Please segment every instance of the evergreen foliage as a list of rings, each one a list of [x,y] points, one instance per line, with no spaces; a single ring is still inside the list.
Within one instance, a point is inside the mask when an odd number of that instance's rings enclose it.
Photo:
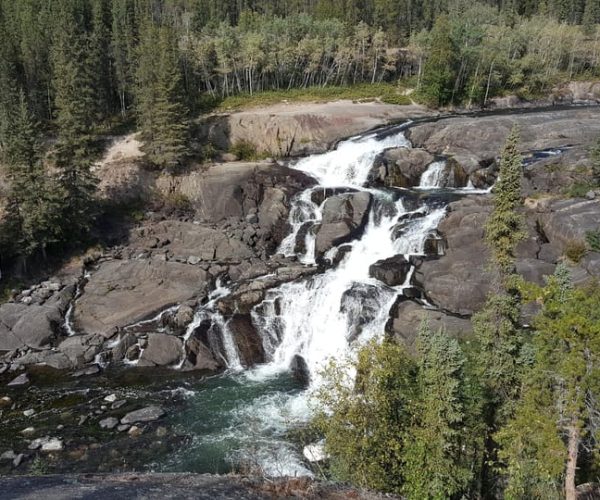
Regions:
[[[426,103],[433,106],[442,106],[452,102],[454,86],[458,68],[457,55],[458,51],[452,36],[450,22],[446,16],[439,16],[430,35],[430,44],[421,85],[419,91]]]
[[[514,126],[508,138],[501,154],[498,180],[493,190],[494,208],[485,228],[486,240],[493,254],[495,264],[503,276],[508,276],[514,272],[514,254],[516,246],[525,236],[524,229],[524,217],[519,211],[522,204],[521,186],[522,178],[522,157],[518,149],[519,136],[518,129]]]
[[[402,494],[410,499],[445,498],[459,496],[475,489],[477,469],[472,465],[480,460],[482,429],[477,385],[467,373],[465,357],[457,341],[448,337],[443,331],[432,332],[425,323],[419,332],[417,354],[411,357],[402,346],[390,341],[369,344],[359,351],[357,362],[332,363],[324,373],[324,383],[316,396],[321,410],[316,421],[324,435],[327,449],[331,455],[334,474],[338,477],[366,487]]]
[[[11,125],[7,132],[3,158],[7,168],[11,186],[7,199],[7,213],[6,222],[1,229],[2,246],[10,254],[16,254],[27,258],[39,250],[44,256],[48,246],[58,241],[60,228],[59,211],[59,201],[56,197],[53,181],[46,175],[40,156],[39,133],[28,109],[24,93],[19,91],[19,106],[9,111],[9,118]]]
[[[332,456],[332,467],[336,476],[362,486],[387,491],[400,492],[403,484],[402,463],[404,440],[403,432],[408,428],[410,420],[410,405],[416,396],[415,376],[417,368],[415,363],[401,346],[391,342],[371,343],[359,352],[355,367],[349,360],[338,363],[332,362],[325,372],[324,381],[317,396],[322,411],[315,421],[325,436],[327,449]],[[356,370],[356,379],[351,375]]]
[[[469,427],[469,410],[473,411],[469,404],[465,375],[465,357],[457,341],[447,336],[444,331],[431,332],[427,324],[423,324],[417,339],[417,375],[416,380],[417,396],[410,406],[412,422],[405,433],[403,460],[403,475],[406,480],[402,490],[409,499],[448,498],[465,493],[474,478],[473,463],[473,436]],[[475,415],[471,413],[471,423]]]
[[[581,288],[572,287],[566,266],[559,265],[554,276],[550,277],[545,288],[533,287],[528,288],[528,299],[543,303],[542,311],[534,321],[535,333],[533,338],[534,362],[524,378],[523,396],[518,403],[515,415],[497,437],[503,445],[501,454],[508,464],[506,471],[509,481],[507,492],[514,498],[560,498],[563,494],[569,499],[575,499],[576,471],[584,461],[591,460],[597,448],[597,426],[600,362],[600,285],[596,282]]]
[[[96,181],[91,172],[91,164],[93,156],[93,128],[99,112],[95,90],[93,61],[89,56],[87,40],[78,34],[78,28],[82,22],[79,17],[85,15],[79,3],[73,0],[64,2],[63,9],[60,13],[63,23],[60,30],[56,32],[53,48],[53,82],[55,93],[56,121],[59,133],[58,141],[55,148],[55,162],[59,172],[57,178],[57,188],[62,198],[61,215],[62,225],[71,244],[85,239],[90,229],[94,213],[94,195],[96,187]]]
[[[138,120],[144,145],[143,149],[149,162],[161,168],[173,169],[179,165],[187,153],[187,136],[188,132],[187,113],[184,104],[178,54],[171,29],[149,24],[143,28],[138,53],[138,66],[136,88]]]

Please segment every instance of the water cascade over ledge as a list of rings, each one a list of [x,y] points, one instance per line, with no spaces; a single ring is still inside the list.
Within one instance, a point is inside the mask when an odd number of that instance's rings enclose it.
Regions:
[[[371,269],[374,263],[402,255],[410,262],[411,256],[424,255],[426,240],[433,235],[445,212],[443,201],[427,202],[427,196],[419,198],[409,191],[366,187],[375,158],[388,148],[411,148],[400,127],[383,136],[373,133],[343,141],[331,152],[302,159],[289,166],[315,178],[319,184],[299,194],[293,201],[289,216],[290,232],[280,245],[279,253],[296,257],[305,265],[325,264],[325,272],[281,285],[268,291],[265,300],[252,309],[252,321],[261,338],[267,362],[243,372],[231,342],[225,342],[229,372],[220,379],[224,382],[196,396],[197,419],[208,418],[215,422],[214,427],[200,429],[192,446],[165,467],[171,470],[198,468],[198,454],[222,453],[232,462],[249,461],[268,475],[311,475],[300,454],[288,441],[286,432],[310,418],[310,395],[320,383],[321,370],[330,359],[342,359],[353,354],[358,346],[371,339],[382,339],[390,311],[397,298],[410,283],[414,269],[412,265],[403,282],[390,286],[372,276]],[[344,195],[364,194],[370,201],[367,219],[361,232],[342,245],[335,245],[323,255],[317,255],[316,238],[324,217],[324,208],[329,198]],[[187,336],[191,335],[196,325],[210,317],[223,333],[228,329],[224,318],[212,308],[214,300],[197,312],[195,321],[188,327]],[[420,187],[430,191],[438,188],[445,162],[435,162],[422,177]],[[289,383],[291,367],[299,358],[307,374],[308,388]],[[211,410],[217,414],[209,414],[201,406],[216,395],[234,400]],[[221,287],[211,298],[217,298],[228,292]]]

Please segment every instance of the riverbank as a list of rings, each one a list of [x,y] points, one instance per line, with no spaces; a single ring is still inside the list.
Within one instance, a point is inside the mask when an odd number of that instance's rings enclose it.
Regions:
[[[201,500],[258,500],[272,498],[293,498],[338,500],[352,498],[358,500],[376,500],[395,497],[388,495],[381,495],[343,486],[316,482],[306,479],[265,480],[255,477],[248,477],[232,475],[184,474],[131,474],[42,476],[36,477],[0,478],[0,499],[38,500],[41,496],[48,500],[69,500],[73,498],[84,498],[88,500],[104,500],[108,498],[120,498],[154,500],[195,498]]]

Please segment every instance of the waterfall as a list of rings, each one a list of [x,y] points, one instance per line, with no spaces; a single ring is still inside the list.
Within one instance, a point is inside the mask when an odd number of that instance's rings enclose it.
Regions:
[[[217,301],[231,293],[230,289],[222,284],[220,280],[217,280],[215,288],[210,295],[207,303],[199,307],[195,313],[193,321],[189,324],[183,337],[183,349],[182,358],[177,368],[182,368],[187,358],[187,345],[190,338],[203,322],[207,321],[211,323],[208,331],[212,331],[221,338],[223,346],[223,359],[228,369],[234,372],[241,371],[243,368],[235,342],[227,321],[223,316],[216,308]]]
[[[405,191],[364,188],[376,157],[388,148],[411,147],[401,131],[396,130],[382,137],[373,133],[342,142],[331,152],[302,159],[289,166],[314,177],[319,185],[303,191],[293,200],[288,220],[291,233],[281,242],[278,252],[290,257],[295,256],[306,265],[314,265],[316,233],[322,220],[323,199],[340,192],[368,192],[372,198],[368,220],[360,237],[344,245],[343,254],[334,247],[324,255],[332,264],[322,273],[283,284],[268,291],[264,300],[251,310],[253,324],[260,336],[266,357],[265,363],[248,370],[241,370],[232,338],[230,350],[226,322],[214,306],[216,296],[229,293],[226,288],[214,293],[207,304],[199,309],[185,336],[186,341],[204,320],[220,325],[224,347],[228,358],[228,382],[234,387],[224,387],[236,397],[241,387],[256,395],[243,402],[236,398],[234,406],[218,415],[227,425],[200,438],[200,451],[214,449],[216,443],[229,443],[226,454],[233,461],[251,460],[266,475],[312,475],[287,437],[289,428],[307,421],[311,414],[309,402],[312,393],[321,384],[321,370],[330,360],[352,357],[359,346],[371,339],[382,339],[390,311],[398,296],[410,283],[415,270],[412,266],[402,285],[389,286],[370,275],[370,267],[379,261],[399,255],[423,255],[427,238],[433,234],[445,213],[445,207],[431,207],[424,200],[416,208],[414,196],[405,197]],[[302,356],[309,374],[309,387],[305,390],[273,389],[289,378],[291,363],[298,356]],[[421,180],[421,187],[440,187],[445,163],[433,163]],[[261,387],[264,393],[255,393]]]
[[[409,272],[404,284],[392,288],[369,275],[369,267],[376,262],[402,254],[406,256],[423,254],[426,239],[437,227],[445,212],[444,208],[430,208],[424,205],[415,210],[408,210],[398,194],[363,187],[377,155],[389,147],[410,147],[402,132],[379,140],[373,135],[342,142],[332,152],[303,159],[291,166],[318,179],[319,186],[305,191],[294,199],[289,219],[291,231],[279,248],[280,253],[295,255],[305,264],[314,264],[314,228],[321,220],[321,209],[313,200],[313,194],[320,189],[340,187],[369,192],[374,198],[363,236],[348,244],[349,248],[338,263],[323,273],[269,290],[263,302],[254,307],[251,318],[261,337],[268,362],[236,376],[248,384],[266,384],[289,371],[293,358],[302,356],[310,373],[310,387],[297,395],[273,394],[257,398],[238,410],[239,415],[246,415],[235,430],[240,442],[245,439],[242,435],[246,418],[250,418],[271,437],[265,445],[252,452],[261,469],[269,474],[310,475],[308,471],[284,437],[287,427],[310,419],[309,397],[321,382],[321,371],[330,359],[341,359],[356,352],[356,347],[371,339],[383,337],[390,310],[403,288],[409,286],[414,269]],[[236,451],[239,457],[247,456],[248,451],[243,446]],[[333,257],[335,248],[326,254]]]
[[[290,256],[297,255],[300,261],[305,264],[315,264],[315,259],[314,253],[315,247],[315,235],[313,229],[315,224],[319,223],[322,217],[321,207],[317,206],[312,200],[313,190],[308,188],[293,200],[288,219],[289,224],[291,228],[290,234],[282,241],[277,252],[286,256]],[[297,253],[298,235],[303,230],[305,231],[303,251]]]
[[[419,188],[424,189],[432,189],[443,187],[446,162],[444,161],[437,161],[430,164],[426,171],[422,175],[420,181]]]
[[[316,179],[321,187],[342,187],[361,188],[365,184],[374,161],[378,154],[389,148],[409,147],[411,143],[405,138],[403,133],[399,133],[380,140],[373,134],[342,142],[333,150],[325,154],[309,156],[297,162],[292,168],[303,171]]]

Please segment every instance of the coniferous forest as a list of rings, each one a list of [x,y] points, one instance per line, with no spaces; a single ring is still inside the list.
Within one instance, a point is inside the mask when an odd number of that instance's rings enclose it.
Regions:
[[[9,254],[32,255],[84,239],[94,215],[91,200],[95,182],[88,172],[95,149],[95,137],[122,123],[139,123],[148,160],[160,168],[175,167],[186,159],[189,119],[211,108],[226,97],[272,91],[402,82],[418,91],[414,98],[433,106],[453,104],[483,105],[490,97],[515,92],[530,99],[543,94],[558,82],[597,76],[600,57],[600,7],[596,0],[555,0],[546,2],[384,1],[213,2],[206,0],[59,0],[51,2],[29,0],[0,3],[0,142],[3,159],[14,182],[9,209],[19,213],[4,234]],[[44,136],[57,140],[52,152],[56,173],[51,179],[38,179]],[[20,180],[24,174],[36,180],[23,185]]]
[[[197,161],[201,176],[216,153],[212,144],[197,144],[198,119],[214,111],[228,111],[240,102],[258,103],[273,96],[369,96],[390,104],[413,104],[426,111],[483,110],[495,98],[517,96],[524,102],[537,102],[565,83],[600,80],[600,0],[0,0],[0,243],[0,266],[22,279],[67,255],[80,254],[99,241],[100,226],[114,215],[98,197],[99,181],[93,170],[110,139],[137,131],[144,171],[175,176]],[[520,130],[514,126],[502,150],[463,170],[457,159],[444,157],[458,182],[445,187],[466,191],[482,187],[492,207],[480,232],[489,256],[490,292],[473,315],[440,310],[457,321],[471,321],[472,332],[454,337],[423,322],[412,346],[389,339],[368,343],[354,357],[329,363],[316,393],[317,414],[303,430],[322,445],[326,464],[315,475],[413,499],[478,498],[537,499],[578,499],[577,485],[600,482],[600,284],[571,274],[585,255],[600,253],[600,226],[587,232],[585,241],[568,242],[566,255],[557,255],[543,284],[526,281],[517,266],[528,229],[523,202],[524,172]],[[253,211],[221,229],[228,236],[209,252],[212,260],[237,237],[254,250],[198,272],[207,283],[237,261],[237,277],[276,276],[272,268],[252,274],[238,260],[267,261],[280,227],[259,234],[258,219],[274,205],[275,219],[291,207],[287,191],[278,192],[288,205],[263,202],[278,186],[279,174],[259,165],[247,187]],[[563,148],[531,148],[530,154],[560,155],[574,147],[576,193],[569,196],[597,203],[600,191],[600,137],[595,147],[572,143]],[[147,347],[149,323],[165,319],[153,312],[112,330],[98,345],[125,331],[128,336],[120,361],[134,348],[139,327]],[[173,331],[181,336],[194,317],[195,307],[209,303],[209,295],[186,297],[189,314]],[[243,140],[229,151],[238,160],[268,160]],[[446,147],[426,151],[425,140],[409,154],[426,158],[429,167],[446,154]],[[169,362],[150,366],[185,366],[187,336]],[[89,277],[84,273],[73,286],[70,308],[74,307]],[[295,181],[288,168],[286,175],[297,196],[311,181]],[[185,255],[176,266],[195,266],[203,259]],[[437,248],[429,256],[404,262],[408,267],[443,254]],[[377,151],[380,170],[389,168],[384,147]],[[409,214],[405,223],[424,217],[431,207],[423,204],[423,212]],[[227,215],[201,230],[218,232]],[[175,219],[175,224],[201,225],[191,216]],[[29,306],[33,292],[11,294]],[[405,182],[384,186],[407,189],[425,186]],[[213,344],[194,353],[193,364],[213,348]],[[0,336],[16,327],[0,319]],[[530,196],[533,205],[545,196],[544,187]],[[321,202],[339,194],[327,185]],[[293,256],[289,283],[306,277],[295,273]],[[162,235],[150,249],[173,243]],[[225,310],[241,322],[237,304]],[[336,208],[354,211],[349,197]],[[99,287],[107,296],[121,284]],[[212,360],[207,371],[228,368]],[[168,329],[169,313],[159,329],[161,335]],[[63,307],[60,329],[70,321]],[[268,295],[262,288],[254,308]],[[357,189],[341,190],[341,196],[352,196]],[[29,344],[13,351],[29,354]],[[554,191],[547,206],[560,196]]]

